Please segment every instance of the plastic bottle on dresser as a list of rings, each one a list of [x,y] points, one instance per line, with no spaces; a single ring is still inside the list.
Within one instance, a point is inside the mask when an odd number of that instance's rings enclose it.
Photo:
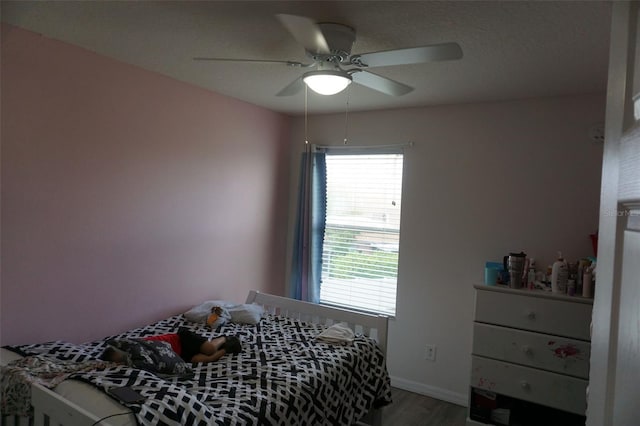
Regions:
[[[552,292],[555,293],[566,294],[567,290],[568,274],[568,267],[566,262],[562,256],[562,252],[558,252],[558,259],[554,262],[552,267],[551,282]]]
[[[546,286],[548,287],[552,284],[551,283],[552,265],[548,265],[546,272],[544,281],[545,281]]]
[[[532,291],[535,287],[536,278],[535,263],[535,259],[531,258],[529,262],[529,267],[527,275],[527,288]]]
[[[583,275],[583,278],[582,283],[583,281],[582,290],[582,296],[586,298],[592,298],[593,296],[593,291],[592,284],[593,286],[592,275],[592,270],[589,266],[585,271]]]

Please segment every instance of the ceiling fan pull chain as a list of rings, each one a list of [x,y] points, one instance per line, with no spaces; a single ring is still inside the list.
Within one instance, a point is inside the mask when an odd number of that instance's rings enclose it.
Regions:
[[[345,121],[344,140],[343,142],[345,146],[348,142],[348,116],[349,108],[350,92],[351,88],[349,87],[348,87],[346,92],[347,96],[345,112]]]
[[[308,88],[305,84],[304,101],[304,117],[305,145],[308,149],[309,142],[308,141]]]

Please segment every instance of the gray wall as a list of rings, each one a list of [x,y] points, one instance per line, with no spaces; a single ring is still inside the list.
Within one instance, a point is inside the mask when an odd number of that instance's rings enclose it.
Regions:
[[[379,145],[415,142],[406,152],[405,160],[397,308],[397,317],[391,322],[388,366],[395,386],[466,405],[469,375],[474,303],[473,283],[482,283],[484,261],[499,260],[508,252],[523,250],[544,266],[552,263],[558,250],[562,250],[567,259],[593,255],[588,235],[597,231],[602,144],[589,138],[589,128],[604,120],[604,96],[581,96],[355,113],[349,115],[349,139],[351,145]],[[341,145],[344,134],[344,114],[310,116],[308,135],[309,143]],[[296,117],[292,130],[292,169],[289,241],[293,224],[299,157],[304,148],[304,120]],[[436,362],[424,361],[424,345],[437,344]]]

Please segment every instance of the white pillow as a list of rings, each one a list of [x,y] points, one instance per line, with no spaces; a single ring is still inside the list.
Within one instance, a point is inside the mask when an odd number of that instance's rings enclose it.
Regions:
[[[262,306],[255,304],[243,304],[239,305],[233,306],[226,308],[231,316],[231,321],[235,323],[244,324],[257,324],[260,320],[264,312],[264,308]]]
[[[216,306],[227,308],[235,305],[231,302],[220,300],[212,300],[203,302],[203,303],[192,308],[188,311],[184,313],[185,318],[189,321],[199,323],[206,323],[208,317],[211,313],[211,309]]]

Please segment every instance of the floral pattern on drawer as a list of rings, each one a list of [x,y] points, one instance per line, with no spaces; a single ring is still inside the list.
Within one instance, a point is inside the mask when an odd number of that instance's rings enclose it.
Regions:
[[[506,327],[475,323],[474,328],[473,354],[564,374],[587,379],[589,371],[590,343],[579,340],[564,338],[551,335],[520,330]]]

